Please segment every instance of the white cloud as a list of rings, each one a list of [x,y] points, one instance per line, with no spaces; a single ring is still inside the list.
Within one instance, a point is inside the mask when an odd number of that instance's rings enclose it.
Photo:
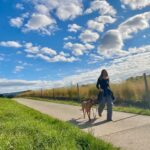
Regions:
[[[57,55],[57,52],[56,51],[52,49],[47,47],[43,47],[41,50],[42,52],[51,56]]]
[[[99,32],[103,32],[104,30],[105,25],[109,23],[113,23],[117,20],[116,19],[110,16],[100,16],[98,17],[97,17],[93,20],[88,20],[87,24],[88,28],[95,30],[97,30]]]
[[[116,14],[116,10],[105,0],[95,0],[91,2],[90,8],[88,8],[85,12],[85,14],[87,14],[91,13],[95,11],[100,11],[98,12],[102,15],[108,15],[115,16]]]
[[[98,50],[98,52],[99,54],[104,56],[105,57],[110,58],[114,56],[124,56],[128,54],[128,52],[124,50],[122,50],[123,44],[122,36],[121,35],[119,31],[117,30],[110,30],[108,31],[107,31],[103,38],[102,37],[101,43],[97,50]]]
[[[75,38],[76,37],[68,36],[64,38],[65,41],[70,40],[74,40]]]
[[[146,13],[139,14],[132,17],[131,17],[124,22],[119,25],[118,29],[122,35],[123,39],[131,38],[133,33],[137,33],[138,31],[143,30],[149,28],[150,14],[150,12],[144,12]]]
[[[82,41],[86,43],[87,42],[96,42],[99,38],[99,34],[90,30],[86,30],[82,32],[79,37],[81,40]]]
[[[17,9],[24,10],[24,8],[23,4],[19,3],[17,3],[16,6]]]
[[[19,28],[20,27],[23,32],[35,31],[40,33],[41,34],[50,35],[59,28],[56,21],[58,19],[54,19],[54,16],[64,21],[68,20],[72,20],[76,18],[77,16],[82,15],[83,11],[83,7],[82,0],[58,0],[52,1],[54,0],[34,0],[32,1],[28,1],[28,5],[29,4],[33,5],[33,10],[30,11],[30,14],[32,15],[28,15],[28,17],[21,16],[21,17],[12,18],[10,22],[11,22],[11,25]],[[15,6],[19,9],[24,9],[23,5],[19,3]],[[26,24],[23,23],[25,17],[26,19]]]
[[[1,41],[0,44],[0,46],[6,47],[19,48],[23,46],[19,43],[20,42],[15,41]]]
[[[14,72],[15,73],[17,73],[23,70],[24,68],[24,66],[16,66]]]
[[[72,50],[72,52],[75,56],[79,56],[82,55],[90,50],[94,49],[94,46],[90,44],[85,43],[87,44],[75,43],[67,42],[69,43],[65,43],[64,48],[67,49]]]
[[[70,3],[64,1],[64,4],[59,4],[63,6],[59,6],[57,9],[56,13],[59,19],[63,20],[72,19],[73,19],[82,14],[82,6],[80,2],[76,0],[77,1],[73,0],[75,1],[71,0],[73,1]]]
[[[43,81],[39,80],[35,81],[17,80],[0,79],[0,91],[1,93],[17,91],[32,89],[49,88],[63,87],[66,86],[70,85],[73,81],[75,85],[77,83],[81,84],[96,83],[98,77],[99,77],[101,70],[105,68],[108,72],[110,77],[110,81],[113,82],[119,82],[128,78],[131,77],[142,75],[145,73],[150,74],[150,70],[149,66],[150,62],[150,45],[147,45],[142,47],[136,48],[131,48],[127,51],[132,51],[130,54],[124,57],[117,58],[111,61],[104,64],[98,68],[93,70],[84,71],[64,78],[60,80],[52,81]]]
[[[19,17],[15,18],[10,19],[10,25],[16,27],[20,28],[23,24],[23,18]]]
[[[122,38],[119,31],[117,30],[111,30],[107,31],[101,41],[101,45],[100,49],[103,51],[109,50],[108,49],[113,51],[113,50],[117,49],[118,50],[122,49],[123,43]]]
[[[57,55],[52,58],[51,58],[50,62],[59,62],[57,61],[66,62],[73,62],[79,60],[73,56],[67,58],[67,57],[61,54],[59,55]]]
[[[43,54],[37,54],[36,57],[39,57],[44,60],[48,62],[73,62],[78,60],[74,57],[72,55],[71,57],[67,57],[64,55],[61,54],[63,53],[53,56],[55,57],[50,57]]]
[[[26,31],[35,30],[42,33],[43,34],[51,35],[52,29],[54,29],[55,23],[56,23],[54,19],[49,16],[47,16],[43,14],[39,14],[33,13],[31,17],[27,24],[24,26],[27,27],[23,30]]]
[[[110,24],[115,22],[116,20],[117,19],[110,16],[104,15],[102,16],[96,17],[95,21],[96,20],[98,22],[105,24],[109,23]]]
[[[100,32],[103,32],[104,28],[104,24],[102,23],[100,23],[94,20],[90,20],[87,22],[88,28],[96,30]]]
[[[47,47],[43,47],[39,46],[40,45],[35,46],[31,43],[27,42],[29,43],[23,42],[22,46],[19,42],[13,41],[2,41],[1,43],[0,41],[0,46],[8,47],[17,48],[23,47],[25,52],[27,53],[26,56],[26,57],[31,58],[40,58],[48,62],[73,62],[78,60],[78,59],[72,56],[69,56],[71,55],[62,51],[58,54],[56,53],[58,52],[52,49]],[[23,68],[21,67],[28,65],[26,64],[22,64],[22,66],[16,66],[15,73],[22,70]],[[86,44],[87,49],[91,47],[91,45],[90,44]],[[0,55],[0,60],[3,60],[2,55]]]
[[[88,64],[93,64],[99,62],[101,62],[105,59],[103,57],[96,54],[90,54],[90,61],[89,59]]]
[[[68,31],[71,32],[75,32],[75,33],[82,28],[80,27],[82,26],[80,26],[76,24],[69,24],[68,27]]]
[[[69,57],[71,55],[68,53],[64,53],[62,50],[59,54],[66,57]]]
[[[49,12],[54,12],[59,19],[62,20],[68,20],[73,19],[82,14],[83,8],[82,1],[80,0],[56,0],[54,1],[50,0],[46,0],[40,1],[42,0],[35,0],[37,1],[33,1],[33,3],[35,6],[41,4],[39,5],[43,5],[49,9]],[[40,10],[42,9],[42,13],[44,9],[44,11],[45,11],[45,7],[43,10],[43,8],[40,8]]]
[[[148,0],[121,0],[121,2],[125,5],[129,6],[132,10],[141,9],[145,7],[146,7],[150,6],[150,1]]]
[[[35,46],[31,43],[26,43],[24,44],[25,50],[26,54],[27,53],[26,57],[31,58],[40,58],[48,62],[73,62],[78,60],[78,59],[72,56],[71,57],[68,53],[64,53],[62,50],[58,55],[57,52],[57,51],[47,47]]]
[[[40,14],[45,14],[43,15],[49,16],[49,9],[45,6],[47,5],[39,4],[37,5],[35,5],[35,7],[36,11]]]
[[[132,17],[131,17],[122,23],[121,23],[117,29],[113,30],[108,30],[104,35],[102,38],[101,43],[98,48],[98,53],[105,56],[106,57],[111,57],[115,55],[121,56],[123,55],[127,55],[128,53],[128,51],[122,50],[124,44],[124,40],[131,38],[133,35],[133,34],[145,29],[149,28],[150,14],[150,12],[144,12],[146,13],[139,14]]]
[[[110,16],[101,16],[97,17],[93,20],[89,20],[87,23],[88,28],[99,31],[99,32],[103,32],[104,30],[105,25],[109,23],[110,25],[110,23],[114,23],[116,20],[116,19]]]
[[[24,48],[25,46],[25,50],[26,52],[35,54],[39,53],[40,49],[40,47],[38,46],[33,46],[33,44],[31,43],[25,43]]]

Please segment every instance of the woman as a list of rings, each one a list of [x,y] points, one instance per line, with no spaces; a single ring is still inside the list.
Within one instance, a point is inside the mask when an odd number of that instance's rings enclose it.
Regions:
[[[107,105],[107,121],[112,121],[112,104],[113,104],[112,102],[114,98],[113,94],[109,86],[109,77],[107,72],[104,68],[101,72],[101,74],[99,78],[98,79],[96,86],[100,91],[98,98],[99,102],[99,106],[98,111],[100,117],[102,113],[106,103]]]

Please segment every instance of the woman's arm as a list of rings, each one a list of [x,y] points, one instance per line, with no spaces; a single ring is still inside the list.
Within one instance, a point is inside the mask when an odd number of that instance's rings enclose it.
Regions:
[[[98,77],[97,84],[96,85],[97,89],[100,89],[100,82]]]

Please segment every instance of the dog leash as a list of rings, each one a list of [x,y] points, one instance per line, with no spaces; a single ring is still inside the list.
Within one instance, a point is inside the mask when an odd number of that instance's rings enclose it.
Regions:
[[[92,106],[93,116],[95,119],[96,117],[97,112],[98,114],[98,105],[96,105],[96,112],[94,114],[94,108]]]

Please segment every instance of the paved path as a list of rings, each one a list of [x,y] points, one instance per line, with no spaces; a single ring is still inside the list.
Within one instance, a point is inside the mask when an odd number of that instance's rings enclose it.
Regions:
[[[91,133],[95,136],[105,140],[106,141],[113,143],[115,146],[120,147],[124,150],[150,150],[150,118],[149,116],[145,116],[128,113],[116,112],[113,113],[113,122],[107,122],[105,121],[106,117],[106,112],[105,110],[102,117],[97,119],[93,119],[91,123],[88,122],[87,119],[83,119],[83,116],[79,106],[73,106],[62,104],[53,103],[40,101],[31,100],[29,99],[17,98],[16,101],[27,106],[35,109],[45,114],[52,116],[61,120],[70,122],[77,125],[83,130]]]

